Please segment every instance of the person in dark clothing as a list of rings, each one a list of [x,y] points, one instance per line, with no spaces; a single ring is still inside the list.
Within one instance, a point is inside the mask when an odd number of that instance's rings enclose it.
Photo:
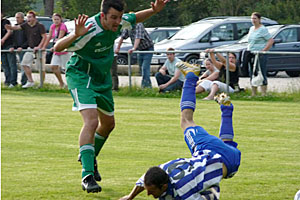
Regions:
[[[28,80],[26,84],[21,87],[23,88],[29,88],[34,86],[34,82],[33,80],[31,66],[33,63],[34,59],[36,59],[36,55],[37,51],[46,49],[45,45],[46,39],[46,30],[43,24],[39,23],[37,19],[36,18],[36,13],[33,11],[29,11],[27,14],[27,22],[17,26],[5,25],[5,28],[9,30],[24,30],[25,33],[27,37],[29,49],[33,50],[33,52],[26,52],[23,59],[21,64],[24,69],[25,72],[28,79]],[[46,54],[44,50],[42,53],[42,79],[44,82],[45,78],[45,60]]]
[[[12,53],[15,49],[17,50],[17,54],[19,58],[19,63],[21,63],[25,52],[21,50],[26,49],[28,48],[28,44],[26,35],[24,31],[25,30],[15,30],[12,35],[13,41],[13,47],[12,47],[9,49]],[[15,26],[25,23],[24,17],[24,13],[20,12],[18,12],[15,14],[16,22]],[[27,80],[26,74],[25,73],[22,67],[21,68],[21,84],[24,85],[26,84]]]
[[[1,66],[4,72],[5,76],[5,80],[4,84],[9,87],[12,88],[17,85],[17,71],[16,58],[15,53],[11,53],[5,52],[6,53],[1,53]],[[12,31],[10,30],[6,30],[5,25],[9,25],[11,24],[9,20],[5,19],[4,16],[3,12],[1,12],[1,49],[4,50],[8,50],[13,44],[13,40],[11,36],[12,35]]]

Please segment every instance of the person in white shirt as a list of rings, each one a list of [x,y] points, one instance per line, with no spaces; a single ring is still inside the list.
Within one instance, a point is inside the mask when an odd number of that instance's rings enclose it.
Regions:
[[[212,84],[212,82],[218,79],[219,77],[219,71],[214,65],[211,59],[210,58],[206,58],[208,59],[205,59],[204,63],[206,70],[199,78],[199,80],[197,83],[198,86],[197,89],[196,93],[201,93],[207,91],[209,92],[211,88]]]

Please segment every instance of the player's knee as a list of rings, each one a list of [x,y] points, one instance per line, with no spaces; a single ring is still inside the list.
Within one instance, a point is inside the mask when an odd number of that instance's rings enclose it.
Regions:
[[[89,129],[96,130],[98,126],[99,121],[98,120],[97,118],[94,118],[90,119],[86,121],[85,120],[84,126],[88,127]]]

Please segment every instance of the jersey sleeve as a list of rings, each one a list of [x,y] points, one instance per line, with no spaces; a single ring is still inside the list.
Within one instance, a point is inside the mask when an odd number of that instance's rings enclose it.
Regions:
[[[122,16],[121,27],[122,25],[121,30],[121,31],[125,30],[128,29],[126,30],[131,30],[136,23],[136,15],[133,13],[129,14],[125,14]]]
[[[96,22],[92,20],[89,20],[92,18],[89,18],[85,25],[85,27],[87,27],[91,24],[93,24],[92,26],[86,34],[76,39],[67,49],[69,51],[76,51],[81,49],[94,37],[96,29]]]
[[[138,180],[136,183],[136,186],[144,187],[144,178],[145,174],[143,174]]]

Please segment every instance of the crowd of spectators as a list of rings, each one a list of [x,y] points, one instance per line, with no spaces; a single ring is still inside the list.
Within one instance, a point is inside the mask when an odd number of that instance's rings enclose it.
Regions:
[[[24,13],[18,12],[15,14],[16,24],[12,24],[4,17],[4,13],[1,11],[1,49],[10,51],[1,53],[1,66],[5,76],[4,86],[12,88],[18,85],[18,70],[17,63],[20,63],[21,82],[22,88],[29,88],[35,86],[32,74],[32,65],[37,57],[38,52],[41,50],[42,76],[42,80],[45,81],[45,70],[46,48],[51,49],[46,53],[51,54],[51,68],[57,79],[61,88],[67,88],[62,77],[61,72],[65,67],[70,57],[71,53],[65,52],[53,52],[53,46],[57,40],[68,34],[68,30],[60,14],[54,13],[52,17],[53,23],[50,28],[49,34],[47,34],[44,25],[38,22],[35,11],[29,11],[26,15],[26,22]],[[208,92],[208,96],[203,100],[212,100],[214,96],[217,92],[227,92],[232,93],[240,90],[238,85],[239,77],[238,68],[236,62],[236,55],[232,53],[229,56],[229,67],[230,75],[228,88],[226,84],[226,60],[220,53],[214,53],[214,49],[206,49],[209,58],[202,63],[206,70],[199,78],[197,84],[196,93]],[[115,47],[115,57],[111,72],[113,80],[113,90],[118,91],[119,85],[116,60],[122,41],[128,37],[132,39],[133,48],[129,50],[129,54],[136,50],[145,50],[149,51],[153,50],[153,43],[142,23],[138,23],[131,31],[127,31],[122,32],[120,42]],[[175,55],[175,53],[167,53],[167,60],[155,75],[160,93],[169,92],[182,89],[184,81],[184,77],[180,70],[176,69],[175,64],[180,61]],[[260,24],[260,13],[252,13],[252,20],[253,26],[250,30],[249,38],[250,44],[255,45],[254,33],[257,33],[255,37],[260,37],[259,32],[253,32],[257,29],[267,32],[261,36],[265,41],[264,45],[258,48],[266,50],[273,44],[270,37],[263,25]],[[141,86],[151,88],[150,71],[150,66],[152,54],[141,54],[138,56],[142,78]],[[260,61],[264,77],[262,88],[263,95],[266,95],[266,88],[267,82],[265,64],[266,59],[262,57]],[[252,85],[252,96],[256,95],[256,87]],[[171,46],[167,51],[176,51]],[[253,63],[250,69],[250,74],[252,74]],[[249,47],[250,51],[255,47]]]

